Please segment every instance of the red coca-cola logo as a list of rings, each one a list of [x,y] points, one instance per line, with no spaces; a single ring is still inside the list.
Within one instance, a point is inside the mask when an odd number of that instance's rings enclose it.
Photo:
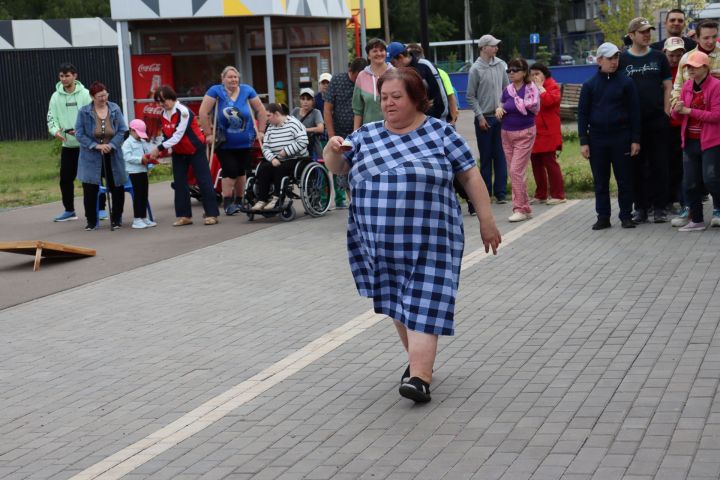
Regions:
[[[137,69],[138,75],[142,78],[144,78],[144,73],[161,73],[161,63],[153,63],[151,64],[142,64],[138,65]]]
[[[157,116],[161,115],[163,111],[163,107],[156,105],[158,104],[148,103],[150,104],[146,104],[143,108],[143,115]]]

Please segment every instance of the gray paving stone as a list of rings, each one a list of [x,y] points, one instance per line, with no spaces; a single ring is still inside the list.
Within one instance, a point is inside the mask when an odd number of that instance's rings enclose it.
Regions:
[[[664,225],[648,225],[631,231],[590,232],[592,201],[585,201],[501,250],[501,254],[463,272],[457,311],[457,336],[441,340],[433,385],[433,402],[421,408],[397,397],[397,378],[407,362],[388,321],[381,322],[187,440],[135,470],[128,478],[377,478],[512,479],[719,478],[720,401],[717,396],[720,361],[719,311],[720,239],[712,229],[697,236],[682,235]],[[131,444],[370,308],[369,302],[356,296],[344,254],[344,218],[335,212],[324,218],[292,222],[0,312],[0,338],[14,338],[10,351],[0,350],[0,475],[67,477]],[[135,285],[153,285],[157,308],[140,317],[121,307],[114,322],[104,321],[103,311],[85,299],[102,297],[111,289],[120,303],[137,295]],[[236,297],[217,296],[216,276],[230,262],[242,267],[230,277],[243,285],[241,308]],[[467,228],[467,252],[479,247],[477,228]],[[277,278],[276,292],[268,293],[263,282],[244,282],[248,278]],[[516,302],[507,302],[509,292],[524,291]],[[303,245],[312,262],[298,254],[296,245]],[[646,251],[664,262],[646,262]]]

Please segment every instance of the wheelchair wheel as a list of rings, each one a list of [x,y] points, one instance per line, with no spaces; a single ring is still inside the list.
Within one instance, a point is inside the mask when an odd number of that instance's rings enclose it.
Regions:
[[[280,216],[280,218],[284,221],[292,221],[296,216],[296,212],[295,208],[291,205],[281,211]]]
[[[314,217],[319,217],[324,215],[328,210],[330,206],[331,188],[330,178],[327,170],[322,164],[312,162],[302,171],[300,187],[302,203],[307,213]]]

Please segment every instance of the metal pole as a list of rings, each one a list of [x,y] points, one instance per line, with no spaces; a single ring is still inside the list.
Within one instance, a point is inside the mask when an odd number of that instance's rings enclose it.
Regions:
[[[130,55],[129,33],[127,20],[122,22],[117,22],[118,48],[119,63],[121,90],[121,97],[120,101],[124,116],[130,121],[135,118],[134,113],[134,108],[130,108],[134,99],[134,92],[133,88]]]
[[[385,39],[386,43],[390,43],[390,28],[389,17],[388,4],[388,0],[383,0],[383,17],[384,29]]]
[[[266,68],[266,72],[268,88],[268,95],[269,103],[275,103],[275,91],[274,68],[272,50],[273,52],[272,41],[271,20],[269,16],[264,16],[264,32],[265,48]]]
[[[472,38],[471,18],[470,13],[470,0],[465,0],[465,16],[464,20],[465,34],[465,40],[471,40]],[[473,48],[472,44],[465,44],[465,62],[474,62]]]
[[[420,33],[421,45],[424,51],[429,53],[430,51],[429,43],[428,20],[428,0],[420,0]]]
[[[364,52],[367,43],[366,32],[366,25],[365,4],[365,0],[360,0],[360,6],[359,4],[360,10],[359,14],[360,20],[360,24],[361,44],[362,52]]]

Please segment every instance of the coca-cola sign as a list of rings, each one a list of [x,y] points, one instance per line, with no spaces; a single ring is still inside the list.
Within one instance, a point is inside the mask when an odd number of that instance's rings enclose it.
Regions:
[[[161,63],[156,63],[146,64],[142,63],[138,65],[137,70],[138,75],[142,78],[144,78],[144,73],[151,73],[153,74],[161,72]]]
[[[163,112],[163,108],[157,104],[155,103],[149,103],[144,105],[143,111],[142,111],[144,115],[151,115],[160,116]]]

